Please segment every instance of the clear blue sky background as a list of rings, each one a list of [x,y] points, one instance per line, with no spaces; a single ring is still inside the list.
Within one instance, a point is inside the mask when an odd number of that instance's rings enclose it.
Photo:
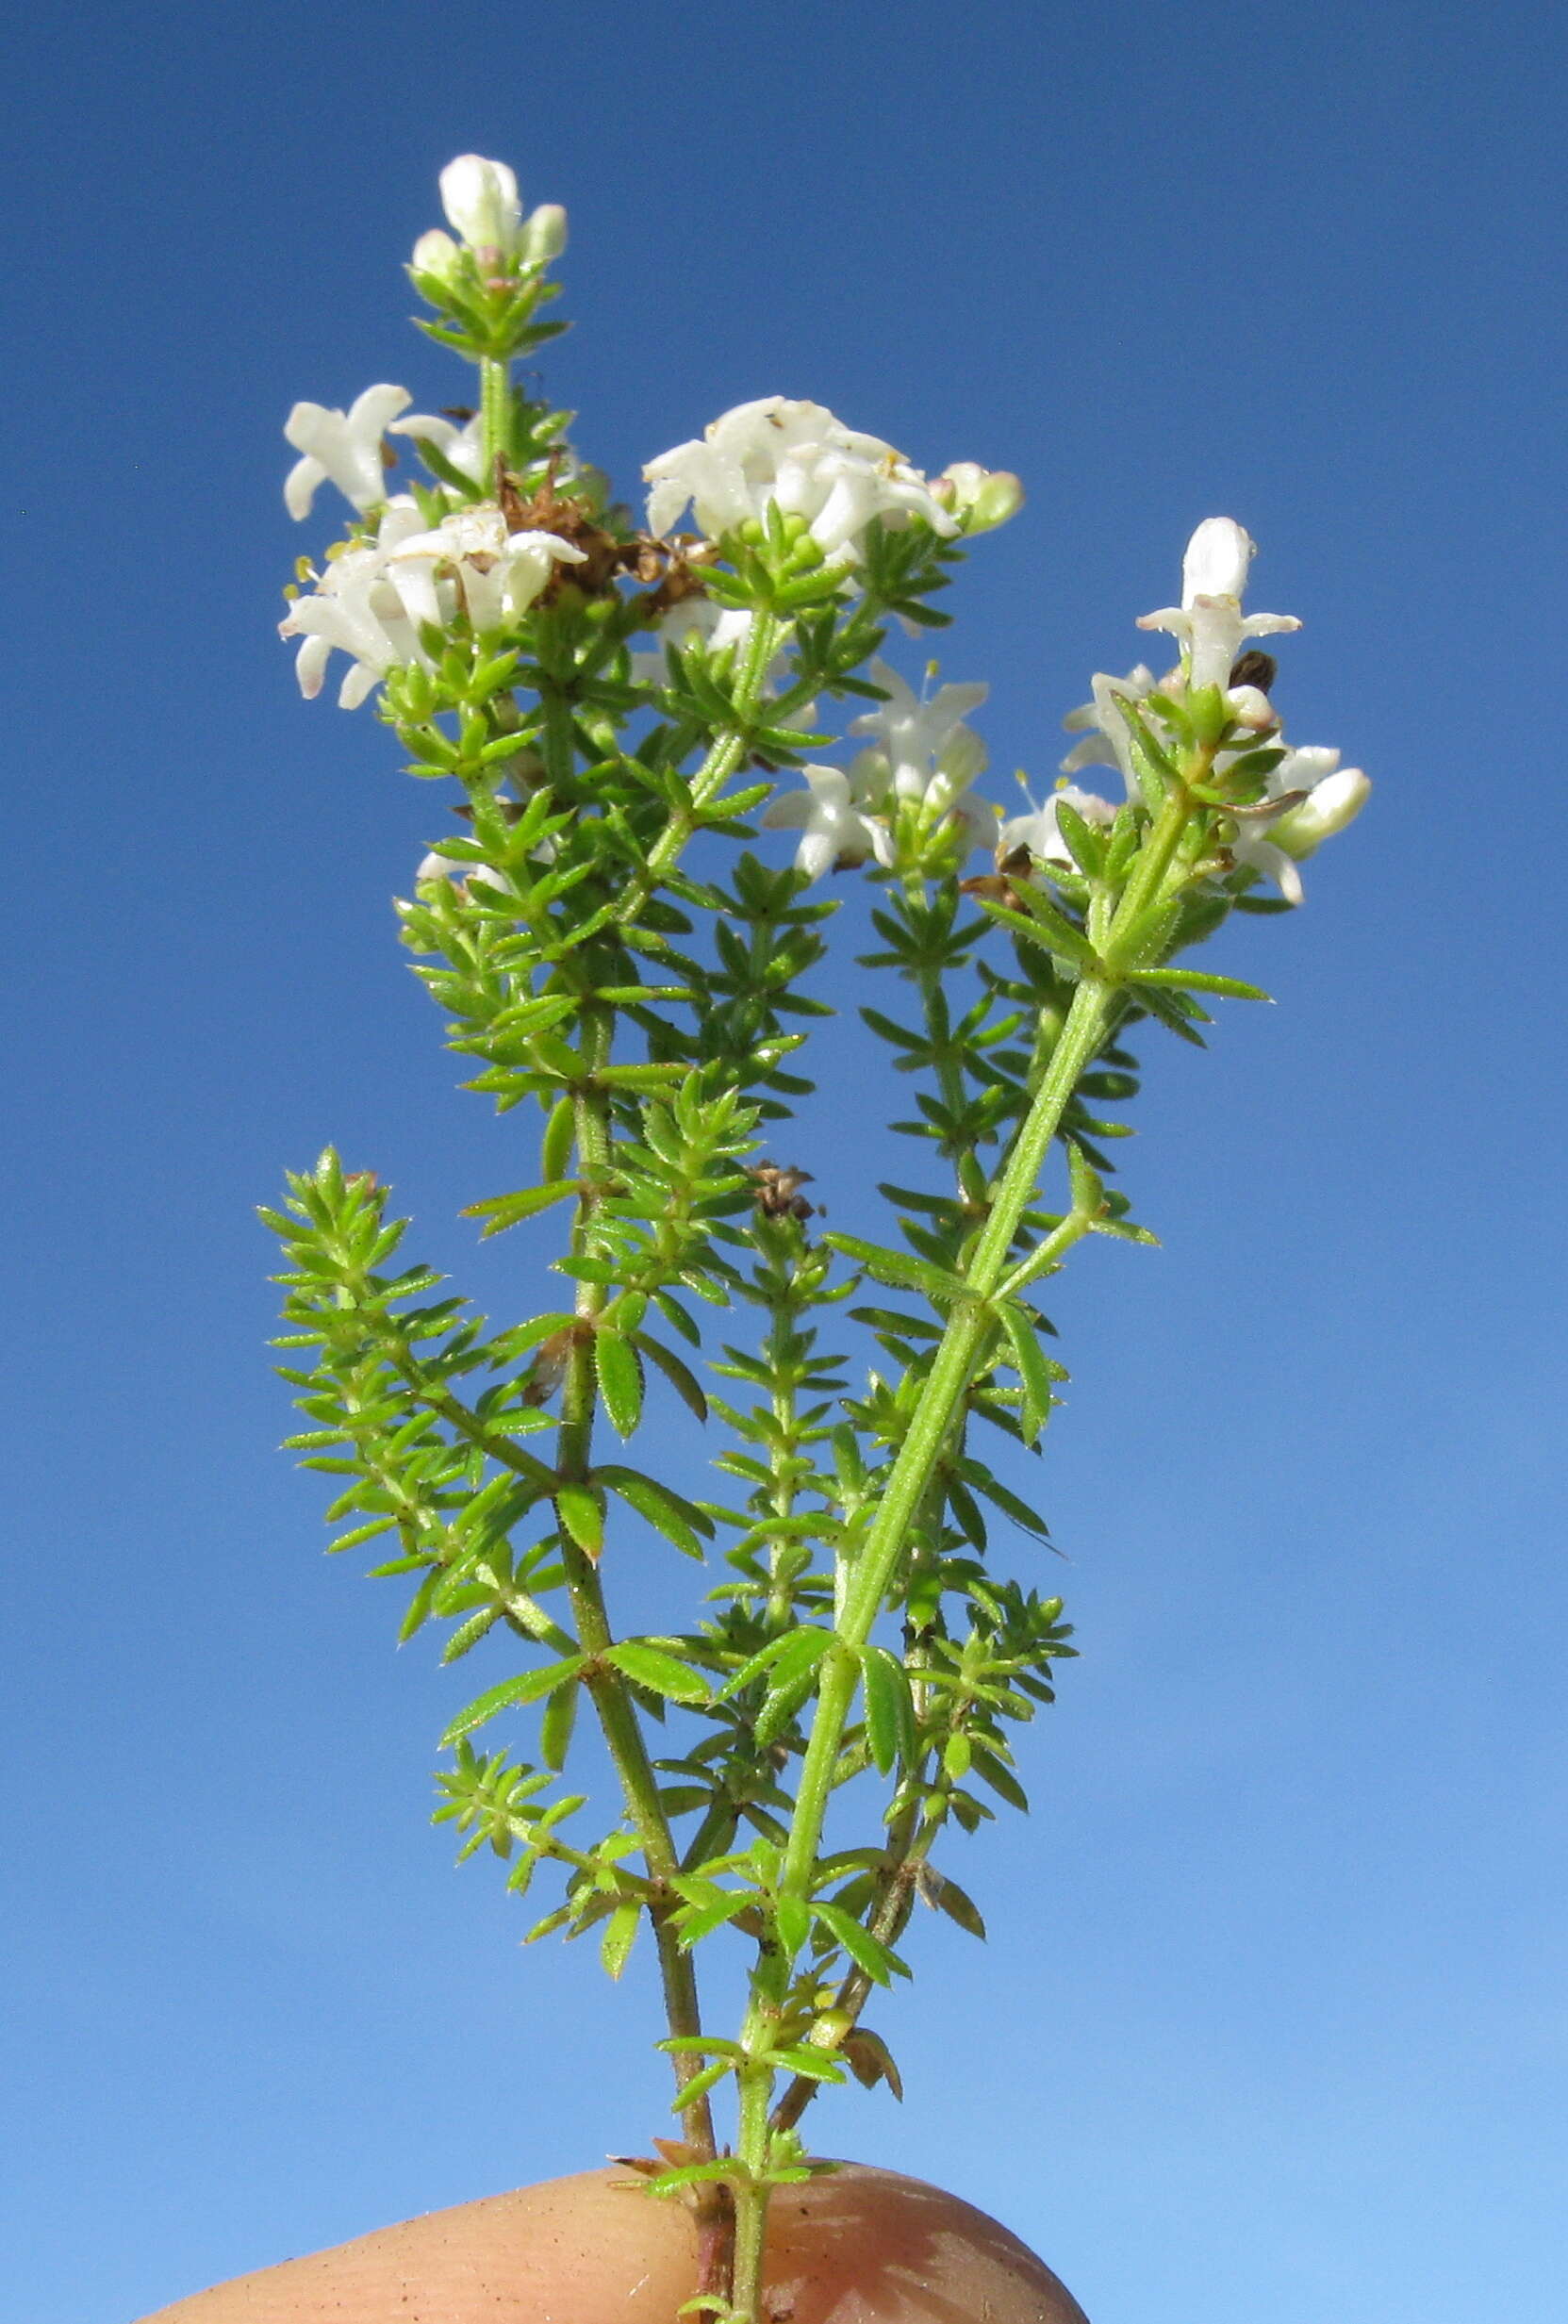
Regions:
[[[551,363],[588,452],[630,483],[638,464],[743,396],[817,396],[933,468],[960,454],[1021,470],[1032,489],[955,591],[946,674],[986,677],[997,797],[1017,764],[1048,776],[1088,672],[1127,667],[1137,612],[1170,600],[1188,530],[1215,510],[1262,542],[1255,602],[1300,614],[1280,695],[1296,740],[1337,742],[1377,780],[1291,921],[1238,923],[1222,964],[1278,995],[1277,1011],[1233,1012],[1210,1055],[1151,1052],[1128,1182],[1164,1246],[1093,1245],[1056,1311],[1076,1376],[1040,1483],[1085,1654],[1026,1744],[1036,1815],[998,1827],[955,1866],[993,1924],[985,1953],[922,1920],[921,1973],[881,2020],[911,2086],[830,2100],[816,2135],[948,2184],[1001,2215],[1074,2284],[1096,2324],[1560,2324],[1568,2294],[1560,1315],[1564,28],[1549,7],[152,6],[16,13],[9,105],[6,2315],[116,2324],[210,2281],[437,2205],[591,2163],[660,2127],[644,1968],[613,1994],[426,1827],[434,1738],[475,1668],[391,1651],[395,1595],[319,1557],[321,1493],[272,1448],[271,1298],[252,1209],[330,1135],[399,1192],[421,1249],[514,1310],[551,1303],[526,1241],[474,1252],[458,1206],[515,1181],[512,1129],[456,1093],[437,1022],[401,964],[387,900],[445,822],[369,714],[303,705],[272,630],[296,534],[278,435],[288,405],[405,380],[422,408],[461,398],[459,371],[407,329],[406,252],[436,217],[435,172],[467,147],[570,207],[576,329]],[[837,1214],[887,1168],[873,1105],[822,1106],[798,1142]]]

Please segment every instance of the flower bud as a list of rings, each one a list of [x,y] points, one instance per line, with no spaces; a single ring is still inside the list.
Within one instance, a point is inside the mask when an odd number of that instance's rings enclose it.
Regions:
[[[1239,601],[1245,592],[1250,563],[1256,545],[1237,521],[1227,518],[1212,518],[1201,521],[1192,536],[1183,558],[1183,607],[1190,610],[1197,598],[1228,598]]]
[[[521,209],[515,174],[506,164],[466,154],[452,160],[439,173],[440,198],[450,224],[471,249],[493,249],[508,256],[516,250],[521,229]]]
[[[1306,799],[1268,826],[1267,838],[1293,859],[1300,862],[1310,857],[1322,842],[1345,829],[1360,813],[1370,794],[1371,782],[1360,768],[1335,770],[1314,784]]]
[[[559,256],[566,249],[568,234],[567,211],[561,205],[546,204],[536,206],[530,214],[521,228],[520,255],[526,263],[544,264]]]
[[[1231,687],[1224,698],[1233,723],[1257,733],[1266,732],[1277,724],[1278,717],[1266,694],[1255,685],[1244,684]]]
[[[415,244],[411,259],[412,271],[432,275],[444,282],[452,281],[457,269],[461,255],[458,244],[441,229],[432,229],[421,236]]]
[[[1019,477],[1008,471],[989,471],[974,462],[963,461],[951,463],[933,484],[933,495],[959,519],[966,536],[999,528],[1017,513],[1026,496]]]

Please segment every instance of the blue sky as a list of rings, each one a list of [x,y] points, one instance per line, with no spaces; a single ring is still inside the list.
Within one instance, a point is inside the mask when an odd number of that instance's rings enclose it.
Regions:
[[[0,2278],[27,2324],[115,2324],[220,2277],[645,2140],[666,2105],[644,1972],[611,1994],[586,1954],[518,1947],[517,1908],[426,1825],[434,1738],[469,1679],[392,1646],[394,1601],[320,1556],[319,1492],[272,1449],[288,1417],[264,1348],[273,1311],[252,1208],[330,1137],[394,1182],[425,1250],[492,1303],[549,1305],[538,1243],[474,1249],[457,1207],[514,1180],[509,1131],[466,1096],[396,948],[387,901],[444,820],[370,715],[301,703],[273,626],[298,535],[280,505],[287,408],[401,379],[424,409],[462,398],[460,372],[409,332],[402,263],[453,152],[493,152],[572,216],[565,341],[547,376],[618,479],[744,396],[811,394],[934,470],[958,455],[1021,471],[1030,507],[966,568],[943,674],[988,678],[993,779],[1050,772],[1089,671],[1136,659],[1135,614],[1170,600],[1191,524],[1223,510],[1261,541],[1253,602],[1301,615],[1281,690],[1295,740],[1339,744],[1378,783],[1364,820],[1310,866],[1304,911],[1227,932],[1223,966],[1269,984],[1280,1007],[1227,1016],[1206,1059],[1153,1049],[1126,1181],[1163,1248],[1090,1247],[1054,1301],[1074,1381],[1040,1480],[1083,1655],[1025,1752],[1035,1805],[954,1864],[993,1921],[987,1953],[923,1925],[916,1994],[885,2013],[909,2100],[837,2099],[820,2143],[948,2183],[1033,2241],[1101,2324],[1554,2324],[1562,2314],[1568,2029],[1562,1742],[1560,1059],[1563,19],[1544,7],[864,7],[337,8],[260,9],[73,10],[13,34],[10,418],[9,1268],[7,1982],[17,2014],[3,2069],[18,2198]],[[847,1217],[888,1149],[827,1101],[802,1118],[800,1152]],[[875,1069],[848,1030],[840,1070]]]

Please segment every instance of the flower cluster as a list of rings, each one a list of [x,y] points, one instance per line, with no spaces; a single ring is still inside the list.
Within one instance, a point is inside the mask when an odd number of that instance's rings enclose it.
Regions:
[[[1060,763],[1065,778],[1101,764],[1120,772],[1129,800],[1141,797],[1128,716],[1128,706],[1154,708],[1149,698],[1180,699],[1210,686],[1220,688],[1237,742],[1216,755],[1215,781],[1264,741],[1278,753],[1263,779],[1263,797],[1233,816],[1225,852],[1232,864],[1273,880],[1287,901],[1299,905],[1304,892],[1296,865],[1355,817],[1370,794],[1370,782],[1359,768],[1340,769],[1338,750],[1319,747],[1287,748],[1265,688],[1246,679],[1243,651],[1247,639],[1298,629],[1294,616],[1242,614],[1241,600],[1256,544],[1234,519],[1213,517],[1197,527],[1184,556],[1182,603],[1140,618],[1138,627],[1172,633],[1184,648],[1181,665],[1159,680],[1142,664],[1121,677],[1096,673],[1092,700],[1067,716],[1064,725],[1082,737]],[[1112,802],[1065,782],[1044,806],[1004,824],[999,848],[1000,861],[1024,847],[1041,865],[1067,865],[1071,857],[1057,827],[1056,809],[1064,800],[1090,824],[1109,825],[1116,812]]]
[[[886,698],[877,708],[851,720],[850,733],[872,738],[846,772],[822,765],[801,768],[808,789],[774,799],[761,817],[765,828],[801,831],[795,864],[812,881],[833,868],[850,868],[873,858],[884,867],[924,860],[933,842],[949,861],[990,844],[996,831],[996,811],[971,796],[970,786],[988,763],[985,745],[963,719],[988,698],[985,684],[946,684],[929,697],[917,696],[904,679],[880,659],[872,660],[868,673]]]
[[[465,249],[490,272],[504,274],[543,265],[565,250],[567,235],[567,212],[557,205],[542,205],[524,218],[515,174],[508,164],[465,154],[444,167],[438,180],[442,207],[459,240],[437,228],[420,237],[412,255],[412,271],[448,280],[458,272]]]
[[[583,562],[585,552],[556,535],[537,530],[509,531],[503,510],[492,503],[467,505],[430,528],[414,499],[401,496],[386,503],[372,535],[330,555],[311,592],[295,599],[279,635],[302,639],[295,670],[305,698],[319,694],[331,653],[336,648],[351,658],[338,699],[341,707],[355,708],[394,668],[428,660],[421,635],[421,627],[448,628],[460,610],[477,634],[496,629],[523,613],[542,593],[558,564]]]
[[[867,527],[876,519],[897,530],[915,517],[947,538],[960,532],[960,521],[926,478],[883,439],[849,429],[820,404],[773,396],[736,406],[708,425],[702,437],[677,446],[647,464],[649,528],[656,536],[667,535],[690,503],[701,533],[716,540],[765,517],[770,507],[802,519],[827,561],[849,565],[858,560]]]

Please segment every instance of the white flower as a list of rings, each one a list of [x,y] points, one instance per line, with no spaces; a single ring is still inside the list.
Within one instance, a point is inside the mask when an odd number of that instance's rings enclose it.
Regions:
[[[387,497],[381,438],[389,423],[412,400],[406,388],[385,383],[369,387],[358,396],[347,412],[303,401],[293,405],[283,430],[288,442],[303,455],[289,472],[284,486],[285,506],[297,521],[309,514],[317,488],[324,480],[336,484],[361,515]]]
[[[338,695],[339,706],[356,708],[391,668],[425,659],[398,593],[387,581],[387,559],[401,539],[419,530],[423,520],[411,498],[389,501],[381,518],[375,541],[347,549],[329,561],[312,594],[297,599],[280,627],[281,636],[302,638],[295,669],[302,693],[310,700],[320,693],[331,651],[340,649],[352,660]]]
[[[447,219],[456,234],[472,249],[495,250],[504,259],[516,252],[522,234],[521,209],[516,175],[507,164],[466,154],[454,159],[439,173],[439,193]]]
[[[788,794],[770,802],[760,819],[764,829],[800,830],[802,834],[796,855],[796,866],[814,882],[832,868],[853,868],[872,857],[887,868],[893,862],[893,839],[885,823],[864,811],[870,802],[864,786],[867,771],[858,761],[849,775],[832,766],[806,765],[799,769],[808,786],[805,792]]]
[[[509,533],[501,508],[493,504],[479,504],[454,512],[434,529],[419,531],[399,540],[386,558],[386,573],[415,630],[426,624],[444,626],[451,609],[443,604],[439,582],[454,579],[474,631],[495,630],[528,609],[547,585],[556,564],[586,562],[585,551],[544,530]]]
[[[1215,517],[1202,521],[1191,537],[1183,560],[1183,595],[1180,608],[1164,608],[1138,618],[1139,628],[1164,630],[1177,636],[1183,646],[1187,685],[1194,692],[1213,684],[1225,689],[1244,638],[1296,630],[1300,625],[1296,618],[1265,614],[1243,617],[1240,603],[1255,545],[1235,519]]]
[[[963,726],[964,717],[985,702],[990,688],[982,683],[942,685],[929,700],[916,695],[902,677],[879,658],[870,663],[869,676],[890,698],[851,721],[850,733],[875,738],[891,766],[894,790],[900,799],[926,799],[933,789],[934,766],[954,793],[966,787],[988,763],[982,740]]]
[[[504,893],[506,885],[504,875],[488,864],[456,860],[436,851],[430,851],[421,861],[415,872],[416,888],[431,880],[447,880],[460,887],[469,882],[490,886]]]
[[[849,430],[820,404],[774,396],[736,406],[708,426],[702,437],[678,446],[648,464],[643,472],[651,486],[647,518],[652,533],[666,535],[690,501],[700,531],[714,539],[765,515],[770,504],[805,519],[812,537],[831,563],[853,563],[867,526],[877,518],[896,528],[917,517],[945,537],[960,530],[925,478],[883,440]]]
[[[1237,835],[1227,844],[1233,861],[1275,881],[1288,903],[1299,906],[1305,895],[1296,862],[1308,859],[1322,842],[1348,825],[1360,812],[1370,794],[1370,781],[1360,768],[1339,769],[1340,751],[1320,746],[1291,750],[1267,777],[1266,799],[1275,800],[1306,792],[1273,819],[1237,818]]]
[[[477,485],[485,481],[482,421],[477,414],[465,424],[459,425],[440,415],[410,414],[391,428],[390,432],[432,443],[449,465]]]
[[[1083,738],[1060,761],[1060,772],[1070,775],[1088,766],[1103,765],[1116,768],[1122,775],[1129,799],[1136,799],[1141,796],[1135,777],[1126,720],[1116,706],[1118,700],[1140,701],[1154,688],[1155,679],[1147,666],[1140,664],[1122,678],[1097,672],[1092,680],[1092,700],[1066,715],[1063,722],[1065,731],[1082,733]]]
[[[1030,814],[1008,819],[1001,828],[996,849],[999,865],[1022,848],[1037,862],[1070,867],[1074,860],[1058,825],[1058,810],[1064,803],[1071,808],[1088,824],[1105,827],[1114,821],[1117,810],[1109,799],[1063,782],[1041,808],[1032,805]]]

